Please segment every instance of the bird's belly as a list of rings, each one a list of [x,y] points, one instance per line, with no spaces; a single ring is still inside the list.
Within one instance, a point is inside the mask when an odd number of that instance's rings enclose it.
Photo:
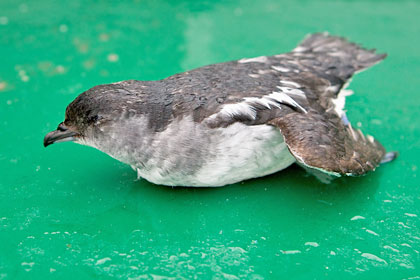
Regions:
[[[191,145],[201,145],[206,151],[200,154],[200,159],[190,159],[199,161],[199,167],[194,169],[189,165],[182,166],[182,163],[162,176],[162,170],[159,165],[146,171],[139,169],[138,175],[154,183],[159,184],[175,186],[221,186],[238,182],[244,180],[263,176],[274,173],[287,167],[292,164],[295,160],[288,150],[282,135],[278,129],[268,125],[262,125],[248,126],[240,123],[236,123],[224,128],[211,129],[201,135],[201,139],[192,140]],[[180,155],[173,151],[174,158],[166,158],[167,162],[179,161]],[[184,154],[183,156],[187,157],[192,155]]]
[[[284,141],[283,137],[278,129],[268,125],[247,126],[240,123],[236,123],[226,128],[221,128],[222,132],[215,150],[217,151],[214,158],[208,160],[204,166],[193,176],[198,185],[207,186],[221,186],[238,182],[244,180],[268,175],[283,169],[295,162],[295,158],[290,153]]]

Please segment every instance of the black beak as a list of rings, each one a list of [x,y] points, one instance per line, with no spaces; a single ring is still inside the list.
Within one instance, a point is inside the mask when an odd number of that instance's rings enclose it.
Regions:
[[[79,134],[71,130],[62,124],[60,124],[57,130],[48,133],[44,138],[44,147],[46,147],[50,145],[51,144],[56,143],[69,141],[73,141],[77,138],[74,137]]]

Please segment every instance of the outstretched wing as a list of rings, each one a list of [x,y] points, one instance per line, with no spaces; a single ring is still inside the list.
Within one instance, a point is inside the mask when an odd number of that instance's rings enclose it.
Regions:
[[[274,119],[268,122],[280,129],[291,152],[300,163],[307,167],[317,169],[333,175],[361,175],[376,168],[384,159],[393,158],[397,154],[391,153],[387,155],[383,146],[370,135],[366,136],[358,129],[353,129],[343,110],[346,93],[343,86],[352,76],[356,72],[368,67],[382,60],[386,55],[378,55],[372,50],[367,50],[347,41],[342,38],[330,36],[326,34],[314,34],[305,39],[293,52],[304,55],[324,57],[323,65],[329,64],[329,68],[314,66],[312,73],[319,78],[311,80],[324,80],[324,87],[309,86],[317,102],[309,103],[310,108],[306,114],[295,112]],[[317,103],[321,106],[313,106]]]
[[[324,114],[320,114],[315,111],[311,111],[306,114],[292,113],[280,118],[275,119],[269,122],[271,124],[279,128],[283,135],[286,143],[290,151],[297,161],[305,166],[323,171],[337,176],[342,175],[361,175],[376,168],[385,156],[385,150],[382,145],[371,136],[366,136],[359,130],[354,130],[349,122],[346,126],[337,115],[330,113]]]
[[[272,69],[278,72],[278,76],[269,80],[278,84],[275,89],[259,96],[244,97],[240,102],[224,105],[218,113],[211,116],[205,121],[211,126],[227,126],[236,121],[240,121],[249,125],[264,124],[269,124],[277,127],[281,130],[288,148],[297,161],[307,167],[319,170],[334,175],[361,175],[376,168],[384,159],[393,158],[395,154],[386,155],[385,150],[380,143],[371,136],[366,136],[359,130],[353,129],[345,114],[344,108],[345,98],[348,93],[344,88],[346,83],[356,72],[373,65],[383,59],[387,55],[377,54],[372,50],[364,49],[339,37],[330,36],[326,34],[315,34],[308,37],[296,48],[290,53],[264,59],[251,59],[246,61],[255,65],[269,62]],[[261,81],[266,72],[260,70],[255,73],[261,73],[255,77]]]

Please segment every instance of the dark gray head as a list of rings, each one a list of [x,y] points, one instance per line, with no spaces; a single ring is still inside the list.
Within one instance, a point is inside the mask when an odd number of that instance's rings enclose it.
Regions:
[[[67,106],[65,114],[65,120],[58,125],[57,129],[47,134],[44,139],[44,146],[46,147],[51,144],[61,142],[71,141],[80,142],[86,142],[83,140],[95,131],[101,131],[101,127],[110,120],[115,119],[119,103],[115,105],[115,96],[119,95],[118,100],[124,99],[123,97],[113,85],[102,85],[93,88],[81,94],[72,102]]]

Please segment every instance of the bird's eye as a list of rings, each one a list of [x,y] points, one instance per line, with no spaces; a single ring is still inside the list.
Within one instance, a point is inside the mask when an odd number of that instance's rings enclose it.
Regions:
[[[95,116],[91,116],[88,120],[88,123],[96,123],[98,120],[99,119],[98,115],[93,115]]]

